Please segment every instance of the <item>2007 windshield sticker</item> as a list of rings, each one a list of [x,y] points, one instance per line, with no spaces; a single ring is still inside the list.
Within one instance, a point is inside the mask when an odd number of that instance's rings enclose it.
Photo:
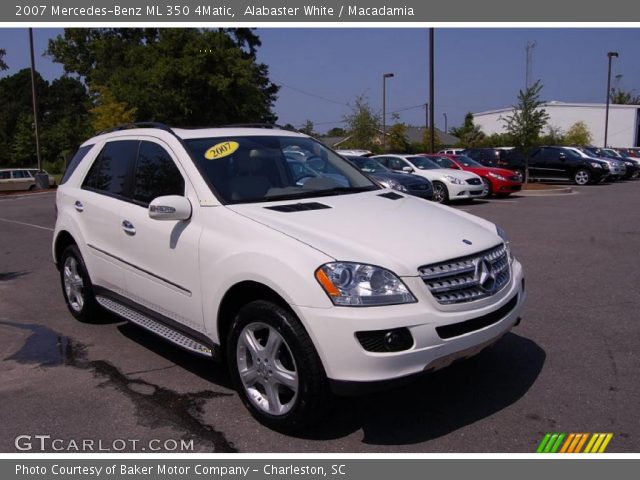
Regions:
[[[222,158],[232,154],[239,148],[239,143],[232,141],[225,141],[217,144],[211,147],[205,152],[204,157],[209,160],[213,160]]]

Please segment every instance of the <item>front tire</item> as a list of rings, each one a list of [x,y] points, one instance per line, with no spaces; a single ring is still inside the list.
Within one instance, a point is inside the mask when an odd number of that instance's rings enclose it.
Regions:
[[[96,301],[91,281],[81,254],[76,245],[70,245],[64,250],[59,262],[61,283],[65,301],[70,312],[77,319],[83,322],[97,322],[100,308]]]
[[[284,431],[298,430],[317,422],[327,406],[329,388],[323,366],[312,342],[303,326],[292,312],[271,302],[259,300],[250,303],[241,308],[233,321],[227,343],[227,358],[233,382],[245,406],[257,420],[275,430]]]
[[[449,202],[449,196],[447,188],[443,183],[434,180],[433,185],[433,195],[432,200],[437,203],[441,203],[443,204]]]
[[[585,169],[579,169],[574,173],[573,178],[573,182],[577,185],[581,186],[589,184],[591,181],[591,175],[589,171]]]
[[[483,185],[483,191],[480,197],[481,198],[489,199],[492,195],[492,188],[491,183],[488,179],[483,177],[482,179]]]

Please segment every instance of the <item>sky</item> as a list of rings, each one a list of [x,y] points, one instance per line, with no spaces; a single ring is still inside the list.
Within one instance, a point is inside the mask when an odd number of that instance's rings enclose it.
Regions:
[[[569,102],[603,103],[606,99],[607,51],[617,51],[621,56],[613,60],[612,79],[621,74],[620,87],[640,95],[640,29],[522,28],[437,28],[435,32],[435,120],[437,128],[444,129],[446,113],[448,127],[461,125],[466,113],[504,108],[514,104],[519,90],[525,83],[525,47],[528,41],[536,42],[532,58],[532,78],[543,82],[542,99]],[[397,112],[402,122],[420,127],[426,123],[424,105],[428,100],[428,29],[402,28],[261,28],[256,31],[263,43],[258,52],[258,60],[268,65],[271,80],[281,86],[275,108],[279,123],[300,126],[308,119],[314,122],[316,132],[323,133],[335,126],[344,126],[343,120],[357,96],[364,95],[375,112],[382,112],[382,74],[394,72],[394,77],[387,80],[387,123],[392,123],[391,113]],[[28,34],[26,29],[0,28],[0,47],[7,50],[5,61],[11,69],[0,73],[0,78],[29,66]],[[63,74],[63,68],[43,55],[48,39],[62,33],[62,29],[34,29],[36,69],[49,81]]]

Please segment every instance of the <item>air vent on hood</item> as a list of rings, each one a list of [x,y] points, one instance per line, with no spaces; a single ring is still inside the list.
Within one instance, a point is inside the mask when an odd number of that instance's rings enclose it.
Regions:
[[[383,197],[388,199],[395,200],[402,198],[404,198],[403,196],[394,192],[389,192],[387,193],[386,193],[378,195],[379,197]]]
[[[288,213],[295,212],[312,210],[327,209],[332,207],[316,202],[309,202],[305,203],[300,203],[281,205],[269,207],[264,208],[270,209],[276,211]]]

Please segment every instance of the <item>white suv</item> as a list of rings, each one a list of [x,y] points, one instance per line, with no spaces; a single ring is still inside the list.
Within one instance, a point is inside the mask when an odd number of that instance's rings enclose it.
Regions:
[[[79,320],[92,321],[102,307],[198,355],[227,359],[232,378],[247,408],[262,422],[279,430],[298,428],[320,418],[330,392],[345,393],[387,386],[392,381],[441,368],[457,359],[471,356],[494,342],[516,325],[525,297],[522,267],[512,256],[505,232],[486,220],[379,186],[334,152],[308,136],[274,128],[220,128],[184,130],[153,124],[138,124],[96,136],[83,144],[72,160],[57,192],[57,217],[52,250],[70,312]],[[314,163],[312,178],[298,178],[284,153],[294,148],[304,154],[304,161]]]

